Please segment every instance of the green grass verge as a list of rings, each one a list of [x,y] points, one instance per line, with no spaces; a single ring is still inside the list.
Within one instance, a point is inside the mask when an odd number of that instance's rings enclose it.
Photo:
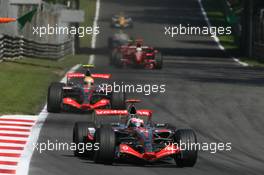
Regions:
[[[60,61],[56,61],[37,59],[27,58],[19,60],[13,61],[8,61],[0,63],[0,114],[37,114],[45,102],[48,87],[51,82],[60,80],[63,75],[74,65],[87,63],[87,55],[79,55],[77,56],[67,56],[64,60]]]
[[[223,9],[224,9],[223,0],[203,0],[202,2],[208,17],[212,25],[218,27],[226,27],[230,26],[226,20],[225,15]],[[235,36],[233,35],[220,35],[222,36],[218,36],[219,40],[226,50],[231,49],[238,49],[238,45],[235,42]]]
[[[80,0],[80,9],[85,11],[85,20],[84,22],[79,25],[85,27],[93,26],[93,22],[95,11],[96,4],[96,0]],[[85,37],[80,38],[80,47],[90,47],[91,41],[90,43],[92,35],[85,35]]]
[[[7,61],[0,63],[0,114],[37,114],[46,101],[47,90],[49,85],[52,81],[56,81],[60,80],[63,75],[73,66],[77,64],[83,64],[87,63],[88,59],[88,55],[77,55],[75,56],[68,56],[63,59],[59,61],[46,60],[42,59],[28,58],[24,58],[20,60],[11,61]],[[96,0],[80,0],[80,8],[85,11],[85,22],[79,25],[85,27],[93,25],[93,21],[95,10]],[[86,36],[80,39],[81,47],[90,47],[91,36]]]
[[[203,0],[202,2],[208,17],[212,25],[220,27],[219,26],[227,27],[229,25],[227,21],[226,20],[225,14],[223,9],[225,8],[223,4],[225,2],[222,0]],[[229,50],[234,51],[238,51],[239,48],[235,41],[235,36],[233,35],[223,35],[218,37],[221,43],[227,51]],[[257,59],[249,58],[240,58],[240,60],[247,63],[251,66],[253,66],[264,67],[264,62]],[[236,15],[240,16],[239,12],[240,14],[241,8],[242,8],[240,3],[239,2],[235,8],[235,11]]]
[[[240,58],[240,60],[249,64],[249,66],[260,67],[264,67],[264,62],[262,60],[258,60],[254,58]]]

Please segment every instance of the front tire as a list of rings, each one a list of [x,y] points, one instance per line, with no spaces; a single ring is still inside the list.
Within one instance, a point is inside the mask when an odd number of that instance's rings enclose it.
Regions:
[[[77,147],[78,148],[74,151],[74,155],[80,157],[85,157],[83,156],[91,157],[93,155],[93,151],[83,150],[79,150],[78,147],[79,144],[83,144],[92,143],[92,142],[88,140],[89,129],[87,128],[95,128],[95,127],[94,123],[90,122],[76,122],[73,129],[73,143],[75,143]]]
[[[188,148],[188,146],[185,150],[181,150],[174,158],[177,165],[177,166],[182,167],[193,167],[195,164],[197,160],[198,154],[198,150],[194,147]],[[181,130],[177,130],[175,134],[175,142],[179,144],[177,145],[180,145],[180,142],[187,145],[197,145],[197,139],[195,134],[193,130],[189,129],[179,129]]]
[[[62,106],[63,92],[63,88],[64,84],[62,83],[55,82],[50,84],[48,91],[47,104],[47,110],[48,112],[59,113],[61,110]]]
[[[99,150],[96,151],[94,157],[94,161],[97,163],[112,164],[114,160],[115,156],[116,138],[115,133],[110,125],[102,125],[101,127],[97,129],[95,134],[96,142],[97,143],[99,143]]]
[[[114,109],[126,109],[126,97],[125,92],[116,92],[118,93],[112,92],[111,97],[111,108]]]

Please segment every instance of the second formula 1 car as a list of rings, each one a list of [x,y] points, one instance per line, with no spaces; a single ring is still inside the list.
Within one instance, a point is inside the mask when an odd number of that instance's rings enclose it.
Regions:
[[[124,67],[129,66],[138,67],[142,67],[146,69],[162,69],[163,63],[163,58],[161,52],[160,52],[152,47],[142,45],[143,41],[144,40],[138,39],[132,44],[126,44],[113,49],[112,51],[111,58],[111,63],[112,63],[118,67]]]
[[[111,18],[111,27],[120,28],[132,28],[133,26],[133,22],[132,18],[127,16],[122,13],[115,15]]]
[[[125,33],[121,30],[120,31],[116,33],[112,36],[108,38],[108,48],[111,50],[120,46],[129,44],[130,42],[131,44],[132,39],[129,35]]]
[[[73,140],[75,144],[95,144],[95,143],[99,144],[99,149],[92,151],[88,151],[80,153],[78,149],[74,152],[76,156],[86,156],[92,159],[97,163],[111,164],[117,160],[122,160],[148,163],[149,162],[155,162],[166,159],[174,159],[176,163],[179,167],[191,167],[195,165],[197,158],[197,150],[192,147],[184,148],[179,145],[184,144],[188,144],[193,145],[197,143],[196,135],[192,129],[179,129],[167,123],[154,123],[152,120],[152,111],[148,110],[137,110],[134,104],[136,100],[128,100],[129,103],[132,103],[127,110],[108,110],[104,109],[100,110],[95,110],[94,122],[77,122],[74,127],[73,132]]]
[[[109,79],[111,74],[90,74],[88,69],[85,74],[81,73],[67,73],[67,82],[65,83],[55,82],[50,85],[48,90],[47,105],[47,112],[58,113],[62,111],[91,111],[95,109],[108,109],[112,108],[113,109],[126,108],[125,99],[125,93],[121,92],[117,93],[111,92],[106,94],[106,87],[102,87],[94,85],[94,78],[100,78]]]

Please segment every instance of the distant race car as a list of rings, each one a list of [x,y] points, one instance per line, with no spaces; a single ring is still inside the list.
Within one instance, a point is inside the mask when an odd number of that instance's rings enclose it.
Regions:
[[[76,122],[73,131],[73,140],[75,144],[88,144],[92,145],[96,143],[99,144],[99,149],[92,151],[87,151],[83,152],[77,149],[73,152],[77,156],[85,156],[88,158],[93,158],[96,163],[111,164],[117,160],[129,160],[137,162],[156,162],[160,160],[165,160],[174,159],[177,165],[181,167],[191,167],[195,165],[198,154],[196,149],[183,149],[178,145],[183,144],[196,144],[197,142],[196,136],[193,130],[189,129],[178,129],[172,125],[167,123],[162,124],[160,123],[154,123],[152,120],[152,111],[148,110],[137,110],[134,104],[137,100],[127,100],[131,103],[127,110],[109,110],[105,109],[99,110],[95,110],[94,122]]]
[[[130,42],[131,44],[132,39],[129,35],[120,30],[120,31],[116,33],[111,37],[108,38],[108,48],[111,50],[120,46],[129,44]]]
[[[114,15],[111,20],[111,27],[120,28],[132,28],[133,26],[133,22],[132,18],[127,16],[122,13],[121,13],[117,15]]]
[[[143,41],[144,40],[136,40],[134,44],[126,44],[113,49],[112,52],[110,59],[111,59],[111,63],[112,63],[118,67],[127,67],[125,66],[142,67],[148,69],[162,69],[163,63],[163,58],[161,52],[160,52],[152,47],[142,45]]]
[[[125,93],[119,92],[121,93],[106,93],[105,89],[94,85],[94,78],[99,78],[108,79],[112,76],[109,74],[91,74],[89,70],[84,73],[67,73],[67,83],[54,82],[50,84],[48,91],[47,104],[47,108],[48,112],[58,113],[62,111],[91,111],[95,109],[117,109],[121,108],[126,109],[125,98]]]

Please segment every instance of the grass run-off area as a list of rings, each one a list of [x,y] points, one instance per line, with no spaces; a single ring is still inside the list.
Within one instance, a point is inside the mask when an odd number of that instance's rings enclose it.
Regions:
[[[38,114],[46,102],[47,91],[49,84],[53,81],[59,81],[70,68],[77,64],[86,64],[88,60],[88,55],[78,55],[74,56],[68,56],[58,61],[46,60],[42,59],[30,58],[23,58],[19,60],[9,61],[5,61],[0,64],[0,115],[5,114]],[[80,0],[80,7],[85,13],[85,21],[79,25],[81,26],[88,27],[93,25],[93,21],[95,10],[96,0]],[[91,36],[87,35],[80,39],[80,47],[90,47]]]
[[[223,0],[202,0],[202,2],[208,17],[210,21],[213,26],[222,27],[226,27],[231,25],[227,22],[227,18],[225,15],[224,9],[226,8],[225,1]],[[231,54],[234,53],[239,52],[239,46],[238,48],[239,42],[239,38],[236,39],[236,33],[233,32],[232,35],[224,35],[218,36],[219,39],[221,43],[228,52],[229,50]],[[251,66],[264,67],[264,62],[261,60],[254,58],[238,58],[242,61],[247,63]],[[242,15],[236,12],[241,8],[241,4],[237,3],[239,4],[235,5],[233,10],[237,17],[241,16]]]
[[[76,56],[66,56],[63,60],[59,61],[55,61],[38,59],[28,58],[24,58],[20,60],[12,61],[5,61],[0,64],[0,114],[37,114],[41,109],[46,101],[47,91],[49,84],[53,81],[59,81],[70,68],[78,63],[83,64],[87,63],[88,57],[87,55],[80,55]]]
[[[218,27],[226,27],[230,26],[226,20],[225,14],[223,9],[225,8],[223,0],[202,0],[202,2],[208,17],[212,25]],[[224,35],[218,36],[219,39],[221,43],[224,47],[226,49],[238,49],[238,45],[235,42],[235,36],[233,32],[231,35]]]

